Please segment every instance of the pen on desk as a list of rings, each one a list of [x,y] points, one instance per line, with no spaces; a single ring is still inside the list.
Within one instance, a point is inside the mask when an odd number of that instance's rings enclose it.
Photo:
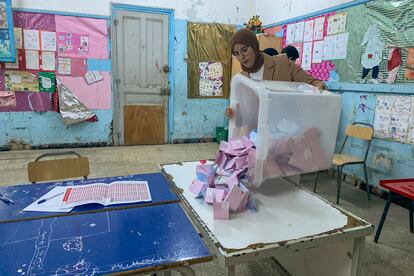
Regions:
[[[37,204],[41,204],[60,195],[64,194],[64,192],[62,192],[60,193],[47,198],[39,200],[37,203]]]
[[[9,204],[14,204],[14,201],[8,198],[2,194],[0,192],[0,200],[1,200],[6,203]]]

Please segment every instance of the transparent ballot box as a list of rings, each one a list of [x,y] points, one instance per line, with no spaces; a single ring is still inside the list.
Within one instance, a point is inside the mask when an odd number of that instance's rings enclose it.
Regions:
[[[329,169],[334,151],[339,123],[342,101],[340,96],[304,83],[273,81],[255,81],[239,74],[232,78],[230,105],[234,111],[234,116],[229,122],[229,139],[248,135],[253,131],[258,132],[254,140],[256,148],[255,166],[248,170],[249,182],[257,187],[267,179],[295,175]],[[251,140],[255,135],[250,135]]]

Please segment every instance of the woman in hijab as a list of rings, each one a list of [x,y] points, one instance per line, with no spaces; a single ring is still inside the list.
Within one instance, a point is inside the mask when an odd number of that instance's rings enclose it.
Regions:
[[[237,58],[241,65],[242,70],[241,74],[255,80],[264,80],[287,81],[308,83],[321,89],[325,89],[325,85],[323,81],[318,80],[307,74],[304,70],[300,68],[284,54],[271,57],[259,50],[259,43],[254,33],[248,29],[241,29],[232,36],[231,44],[232,54]],[[229,106],[226,110],[226,116],[231,119],[235,113],[233,111]]]

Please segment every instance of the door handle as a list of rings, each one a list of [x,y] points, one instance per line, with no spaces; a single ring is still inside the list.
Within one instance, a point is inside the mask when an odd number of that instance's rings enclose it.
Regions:
[[[160,94],[164,96],[169,96],[170,92],[169,93],[169,88],[161,88]]]
[[[170,70],[168,65],[164,65],[163,67],[163,71],[164,73],[168,73]]]

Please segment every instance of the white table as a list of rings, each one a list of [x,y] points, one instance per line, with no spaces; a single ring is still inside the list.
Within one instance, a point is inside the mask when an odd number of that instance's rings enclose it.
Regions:
[[[258,203],[259,212],[255,213],[248,210],[238,213],[231,213],[230,220],[214,220],[212,206],[197,198],[187,188],[195,176],[195,170],[198,162],[185,162],[181,163],[160,165],[161,169],[180,196],[187,212],[200,230],[205,236],[222,264],[228,269],[228,275],[235,275],[235,265],[273,256],[281,266],[291,275],[358,275],[358,267],[360,255],[363,249],[365,236],[373,233],[373,226],[367,222],[333,205],[316,195],[284,179],[275,179],[264,184],[253,193]]]

